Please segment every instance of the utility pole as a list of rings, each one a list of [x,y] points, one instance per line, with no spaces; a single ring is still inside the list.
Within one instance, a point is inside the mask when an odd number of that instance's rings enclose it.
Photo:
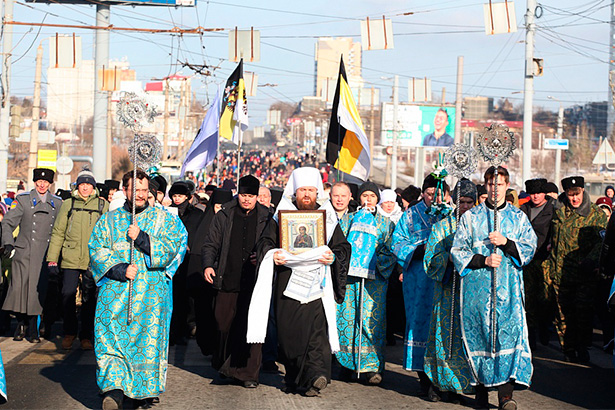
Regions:
[[[374,174],[373,169],[374,147],[374,88],[372,85],[371,90],[371,95],[370,118],[370,134],[369,138],[370,150],[370,177],[373,177]]]
[[[106,138],[107,143],[106,168],[106,172],[105,179],[112,179],[112,128],[113,124],[112,120],[113,118],[112,91],[109,91],[107,96],[108,100],[107,104],[108,108],[107,115]]]
[[[167,76],[164,83],[165,102],[164,109],[164,123],[163,146],[163,152],[162,161],[166,161],[168,157],[168,147],[169,125],[169,80]]]
[[[561,156],[562,150],[557,149],[555,153],[555,183],[558,184],[560,180],[561,168]],[[560,101],[560,104],[558,113],[557,134],[557,138],[559,139],[563,138],[563,130],[564,110],[562,105]]]
[[[457,67],[457,75],[456,94],[455,109],[456,107],[455,118],[454,137],[455,143],[459,143],[463,142],[463,137],[461,134],[461,124],[462,108],[463,68],[463,64],[464,56],[458,56]]]
[[[522,147],[522,182],[531,178],[531,167],[533,111],[533,92],[534,94],[533,83],[534,77],[533,68],[534,64],[533,57],[534,41],[536,0],[527,0],[526,21],[525,67],[524,94],[523,138]]]
[[[2,70],[1,87],[2,97],[0,109],[0,192],[6,192],[8,175],[8,155],[9,135],[10,105],[10,88],[11,66],[12,36],[13,34],[12,25],[5,23],[13,20],[13,0],[4,0],[3,30],[2,59]]]
[[[176,158],[178,161],[183,153],[184,147],[184,132],[186,117],[186,78],[182,82],[181,86],[180,101],[177,115],[179,118],[178,149]]]
[[[29,157],[28,166],[28,176],[33,175],[33,171],[37,164],[38,138],[40,111],[41,79],[42,71],[43,46],[39,44],[37,49],[36,64],[34,87],[33,105],[32,116],[32,121],[30,137]],[[33,182],[29,182],[28,185],[31,190],[34,186]],[[27,180],[30,181],[29,176]]]
[[[392,149],[391,174],[391,189],[395,190],[397,186],[397,165],[398,143],[397,139],[398,121],[397,117],[398,105],[398,83],[399,79],[397,74],[394,78],[393,97],[393,122]]]
[[[107,143],[107,132],[108,96],[101,86],[104,82],[104,67],[108,67],[109,55],[109,31],[104,29],[97,29],[95,37],[95,66],[96,86],[94,98],[93,137],[93,153],[99,153],[93,156],[93,172],[96,180],[103,181],[107,175],[107,153],[111,148]],[[110,5],[102,3],[96,3],[96,27],[106,27],[110,26]]]
[[[607,138],[612,140],[615,120],[615,108],[613,99],[614,99],[611,83],[612,76],[615,72],[615,0],[611,0],[610,27],[610,37],[609,60],[609,103],[607,109],[607,132],[606,136]]]

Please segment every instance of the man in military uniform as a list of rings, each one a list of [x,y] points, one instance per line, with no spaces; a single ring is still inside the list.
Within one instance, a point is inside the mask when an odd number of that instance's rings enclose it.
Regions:
[[[586,363],[590,360],[587,346],[591,341],[593,312],[593,301],[598,275],[598,264],[602,242],[601,231],[606,230],[607,220],[606,215],[595,205],[591,203],[590,196],[584,189],[584,177],[574,176],[561,180],[564,193],[560,195],[552,223],[552,251],[544,265],[546,278],[551,284],[558,310],[556,317],[556,325],[561,345],[567,361]]]
[[[54,171],[44,168],[35,168],[33,178],[36,187],[29,192],[18,195],[12,205],[10,210],[2,221],[2,242],[4,246],[5,257],[10,257],[14,249],[15,251],[12,262],[12,270],[8,293],[2,308],[15,313],[19,323],[13,339],[20,342],[25,337],[32,343],[39,343],[37,324],[37,316],[42,314],[47,285],[47,269],[42,267],[48,247],[53,225],[63,201],[58,197],[51,194],[49,187],[53,183]],[[19,233],[15,241],[12,233],[19,226]]]
[[[519,207],[529,219],[538,239],[536,252],[531,262],[523,268],[524,279],[526,315],[528,326],[530,346],[532,350],[536,348],[538,335],[542,344],[548,344],[548,322],[552,320],[552,311],[546,300],[546,289],[542,264],[547,258],[549,254],[547,249],[551,238],[551,224],[556,200],[546,195],[547,180],[542,177],[525,181],[526,192],[530,195],[530,200]]]

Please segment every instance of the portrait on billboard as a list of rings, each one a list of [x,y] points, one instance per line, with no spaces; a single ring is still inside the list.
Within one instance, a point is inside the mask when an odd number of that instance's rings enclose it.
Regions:
[[[449,116],[446,109],[441,108],[436,113],[433,122],[433,132],[429,133],[424,136],[422,146],[427,147],[448,147],[454,144],[454,138],[446,132],[449,125]]]

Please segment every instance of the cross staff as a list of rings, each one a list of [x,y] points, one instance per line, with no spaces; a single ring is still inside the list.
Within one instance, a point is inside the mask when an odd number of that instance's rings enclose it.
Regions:
[[[447,172],[458,179],[457,185],[459,188],[455,199],[456,205],[455,211],[457,227],[459,226],[460,212],[460,182],[462,178],[469,178],[475,172],[477,165],[477,151],[468,145],[458,143],[451,146],[446,150],[444,157],[444,166]],[[451,358],[453,346],[453,331],[455,315],[458,272],[453,268],[452,291],[451,318],[449,328],[448,353],[448,357]]]
[[[484,133],[479,135],[477,144],[478,150],[483,160],[495,168],[494,177],[494,231],[498,232],[498,197],[497,193],[498,181],[498,167],[504,162],[511,157],[516,146],[516,139],[513,133],[509,131],[508,127],[501,124],[493,124],[489,127],[486,127]],[[492,352],[496,353],[496,307],[497,285],[497,269],[493,267],[492,278],[491,300],[492,298],[491,314]],[[494,253],[497,253],[497,247],[494,247]]]
[[[363,320],[364,320],[363,316],[364,292],[365,278],[362,277],[361,280],[360,296],[359,303],[359,322],[360,320],[359,327],[360,325],[359,333],[358,352],[357,375],[357,379],[361,378],[360,377],[361,364],[362,344]]]
[[[133,163],[132,192],[132,202],[131,225],[137,225],[136,216],[136,190],[137,168],[148,168],[159,162],[161,153],[160,144],[155,136],[139,135],[138,131],[147,123],[152,123],[157,112],[145,100],[141,98],[135,93],[126,93],[120,100],[117,105],[117,111],[118,119],[129,129],[134,132],[133,140],[129,148],[129,155]],[[128,326],[132,320],[132,310],[133,280],[129,280],[129,291],[127,319]],[[131,238],[130,255],[130,265],[134,265],[134,240]]]

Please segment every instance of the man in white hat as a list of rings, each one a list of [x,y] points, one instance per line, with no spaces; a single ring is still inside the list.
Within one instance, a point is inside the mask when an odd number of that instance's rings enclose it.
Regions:
[[[340,303],[344,300],[347,273],[351,252],[351,248],[337,222],[337,216],[329,201],[321,207],[326,211],[326,240],[328,248],[323,246],[299,255],[293,255],[280,249],[279,227],[277,213],[265,228],[257,246],[257,257],[259,265],[258,279],[251,302],[248,329],[248,342],[255,343],[264,341],[271,291],[271,281],[274,269],[276,274],[273,289],[277,324],[280,359],[286,370],[286,392],[300,391],[307,396],[317,396],[331,380],[331,353],[339,349],[335,317],[335,302]],[[320,174],[316,168],[304,167],[294,169],[277,210],[317,210],[319,206],[316,201],[325,197]],[[322,296],[305,304],[286,295],[293,270],[288,266],[291,262],[309,264],[324,273],[323,280],[317,283],[322,292]]]

